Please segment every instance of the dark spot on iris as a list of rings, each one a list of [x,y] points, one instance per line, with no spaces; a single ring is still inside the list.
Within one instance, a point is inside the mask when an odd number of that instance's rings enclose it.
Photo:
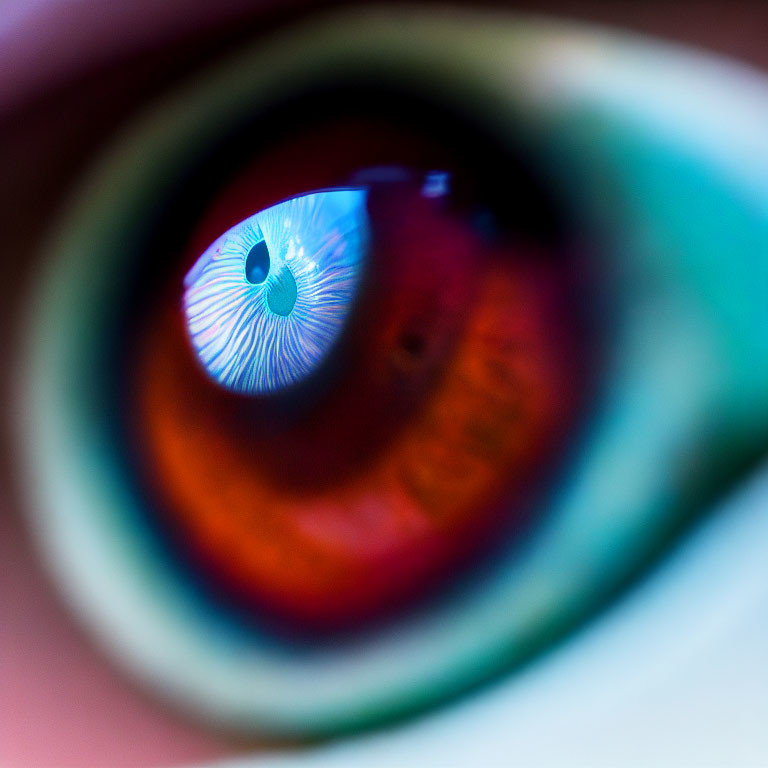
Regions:
[[[245,268],[245,276],[248,282],[252,284],[260,284],[264,282],[269,272],[270,264],[270,260],[268,248],[266,242],[262,240],[252,247],[246,259]]]
[[[426,344],[423,336],[415,333],[404,333],[399,340],[399,345],[404,352],[410,357],[415,359],[421,357],[424,353]]]

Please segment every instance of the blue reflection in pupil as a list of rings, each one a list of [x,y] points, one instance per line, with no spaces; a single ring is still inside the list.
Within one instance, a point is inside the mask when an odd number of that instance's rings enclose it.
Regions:
[[[246,259],[245,268],[246,279],[252,284],[262,284],[268,275],[270,264],[269,251],[265,241],[262,240],[252,247]]]
[[[295,305],[297,296],[297,287],[296,282],[289,269],[283,268],[278,273],[275,280],[270,286],[267,295],[267,302],[270,310],[276,314],[281,316],[285,316],[289,315]]]
[[[275,392],[303,380],[320,366],[341,333],[356,296],[369,241],[367,192],[359,187],[313,192],[293,198],[254,214],[225,232],[205,251],[185,277],[183,301],[187,330],[198,360],[211,379],[224,388],[249,396]]]
[[[274,313],[281,316],[288,316],[295,306],[297,295],[297,288],[296,281],[288,268],[284,267],[278,271],[275,281],[269,286],[267,294],[267,302],[270,310]],[[252,247],[245,261],[245,275],[249,283],[256,285],[262,284],[267,278],[270,268],[269,250],[265,241],[263,240]]]

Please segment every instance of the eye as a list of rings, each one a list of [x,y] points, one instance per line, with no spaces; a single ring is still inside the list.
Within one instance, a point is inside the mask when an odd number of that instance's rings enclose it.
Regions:
[[[184,306],[188,330],[198,358],[215,381],[232,390],[252,395],[279,390],[301,381],[317,367],[339,336],[356,291],[368,241],[364,190],[331,190],[307,194],[278,204],[252,216],[224,233],[200,258],[185,278]]]
[[[387,18],[337,20],[240,59],[170,102],[124,137],[93,175],[53,239],[50,273],[41,279],[30,332],[24,403],[28,461],[35,491],[35,524],[42,547],[73,606],[124,666],[169,699],[231,729],[303,736],[336,733],[430,706],[514,667],[586,619],[648,562],[672,531],[697,514],[762,450],[766,375],[763,339],[744,329],[743,317],[764,319],[759,254],[766,234],[752,197],[719,175],[711,156],[690,151],[653,107],[638,117],[619,98],[648,96],[626,73],[579,59],[593,41],[535,24],[515,26],[478,52],[471,42],[489,30],[455,23],[426,39],[431,24],[416,14],[407,32]],[[300,316],[306,286],[279,241],[287,229],[315,254],[333,229],[292,212],[290,226],[276,233],[269,216],[344,193],[343,295],[334,295],[332,321],[321,315],[322,300]],[[247,319],[259,311],[265,323],[258,352],[236,331],[205,335],[223,317]],[[244,173],[239,149],[263,123],[253,167],[291,168],[287,174]],[[385,236],[415,244],[419,259],[385,261],[375,254]],[[421,183],[358,181],[379,165],[403,167]],[[311,357],[291,356],[269,339],[288,327]],[[405,456],[396,477],[366,474],[378,456]],[[305,132],[283,133],[296,113],[322,115]],[[329,489],[355,501],[346,517],[327,507]],[[408,51],[408,83],[389,53],[394,44]],[[419,503],[398,506],[387,495],[415,488]],[[219,260],[238,288],[220,292]],[[739,237],[722,239],[724,216]],[[324,542],[324,561],[305,541]],[[374,375],[384,359],[392,376]]]

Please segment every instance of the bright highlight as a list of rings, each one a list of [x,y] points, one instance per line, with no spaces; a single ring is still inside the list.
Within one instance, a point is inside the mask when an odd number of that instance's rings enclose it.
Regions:
[[[223,234],[205,251],[185,277],[184,308],[189,336],[200,363],[213,380],[230,390],[249,395],[271,393],[298,383],[318,368],[340,334],[356,294],[369,238],[365,190],[338,189],[307,194],[285,201],[247,218]]]

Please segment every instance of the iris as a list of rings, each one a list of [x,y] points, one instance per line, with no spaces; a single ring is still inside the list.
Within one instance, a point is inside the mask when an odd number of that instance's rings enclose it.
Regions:
[[[256,213],[225,232],[202,255],[185,277],[184,308],[189,336],[198,359],[209,376],[222,387],[250,396],[275,392],[299,382],[316,370],[339,337],[357,292],[369,238],[365,189],[331,189],[298,196]]]

